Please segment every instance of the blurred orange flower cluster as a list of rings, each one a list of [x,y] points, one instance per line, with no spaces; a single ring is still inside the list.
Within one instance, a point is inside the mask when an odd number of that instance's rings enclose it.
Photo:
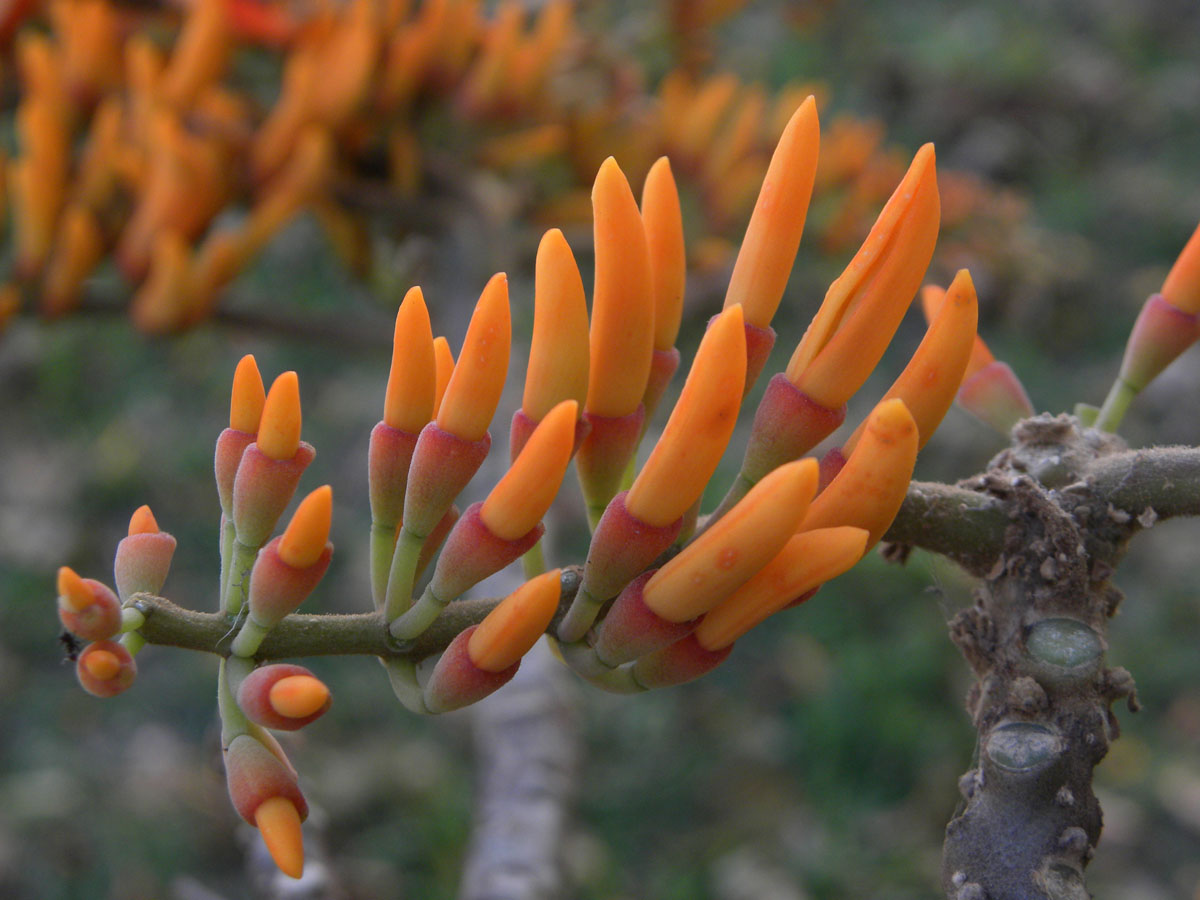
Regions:
[[[567,170],[572,178],[529,185],[530,201],[547,221],[583,222],[590,213],[586,187],[605,155],[619,155],[632,178],[641,179],[659,156],[670,155],[683,186],[698,198],[704,240],[692,242],[692,263],[720,269],[734,257],[728,235],[745,222],[775,143],[793,109],[815,86],[791,84],[774,93],[729,73],[705,75],[680,66],[648,94],[636,60],[608,57],[583,35],[571,2],[552,0],[531,15],[515,0],[487,9],[475,0],[358,0],[307,7],[256,0],[194,0],[177,24],[169,14],[118,5],[114,0],[57,0],[10,8],[4,25],[9,30],[30,16],[12,44],[18,94],[15,116],[18,152],[8,164],[2,194],[12,213],[16,249],[11,282],[0,291],[0,323],[24,301],[55,317],[80,303],[86,281],[111,255],[128,285],[133,323],[150,333],[180,330],[208,318],[227,287],[281,229],[303,210],[315,216],[345,264],[360,271],[370,263],[372,221],[346,185],[366,186],[376,206],[437,193],[426,171],[450,161],[451,169]],[[837,253],[863,237],[875,209],[904,169],[901,155],[884,147],[881,125],[844,116],[834,120],[817,177],[823,196],[816,223],[823,251]],[[981,183],[943,176],[948,220],[1003,207]],[[732,13],[739,4],[710,4],[700,19],[710,24]],[[263,63],[280,66],[277,86],[261,74]],[[35,28],[43,12],[49,29]]]

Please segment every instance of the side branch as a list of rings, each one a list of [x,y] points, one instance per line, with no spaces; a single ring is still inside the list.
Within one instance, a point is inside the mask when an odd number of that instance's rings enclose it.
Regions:
[[[1111,503],[1113,507],[1137,517],[1152,509],[1155,520],[1176,516],[1200,516],[1200,448],[1184,447],[1167,447],[1131,451],[1098,458],[1089,472],[1093,490]]]
[[[452,602],[428,630],[414,642],[398,642],[389,635],[384,617],[379,613],[345,614],[291,614],[278,624],[263,642],[256,656],[260,659],[275,659],[338,655],[367,655],[388,658],[418,660],[442,652],[463,629],[480,622],[503,598],[477,598]],[[139,632],[146,642],[228,656],[236,628],[224,614],[184,609],[166,598],[147,594],[135,594],[130,603],[147,619]],[[548,630],[552,632],[574,597],[579,585],[579,568],[563,569],[559,610]]]
[[[958,486],[925,482],[912,482],[899,513],[884,537],[886,541],[918,547],[950,558],[974,574],[985,574],[1003,551],[1004,535],[1008,520],[1002,500],[977,491]]]

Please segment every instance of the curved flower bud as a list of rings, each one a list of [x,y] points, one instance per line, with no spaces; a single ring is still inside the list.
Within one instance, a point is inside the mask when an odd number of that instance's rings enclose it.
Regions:
[[[88,645],[80,654],[76,661],[76,675],[81,686],[89,693],[102,698],[112,697],[125,691],[133,684],[137,673],[136,663],[127,649],[119,643],[109,640],[100,640]]]
[[[1162,285],[1160,293],[1171,304],[1183,312],[1195,315],[1200,314],[1200,225],[1198,225],[1173,265]]]
[[[686,258],[682,217],[678,192],[668,159],[664,156],[659,158],[650,168],[643,187],[641,212],[645,230],[649,256],[652,294],[654,298],[654,322],[653,345],[655,351],[668,352],[674,348],[681,321],[686,279]],[[652,408],[647,404],[648,413]]]
[[[515,540],[533,529],[548,510],[558,491],[574,448],[578,402],[570,398],[559,403],[542,418],[511,467],[491,491],[481,506],[480,518],[492,533],[506,540]]]
[[[502,392],[508,366],[511,338],[511,330],[507,279],[503,273],[497,273],[486,285],[476,306],[456,365],[450,377],[437,413],[436,421],[439,428],[467,442],[478,442],[486,436]]]
[[[481,668],[472,661],[469,654],[469,642],[479,626],[471,626],[458,634],[438,659],[422,691],[422,702],[429,712],[437,714],[465,707],[489,695],[512,679],[519,667],[519,659],[501,671],[492,671]]]
[[[861,559],[868,546],[868,533],[863,529],[850,526],[814,529],[794,535],[770,562],[705,616],[694,632],[697,644],[712,653],[728,647],[742,635],[774,613],[791,605],[794,600],[848,569]]]
[[[575,399],[581,408],[587,397],[589,359],[587,306],[582,280],[569,245],[559,229],[552,229],[543,234],[536,257],[534,324],[521,410],[534,423],[540,422],[561,400]],[[520,448],[515,446],[511,451],[514,459]]]
[[[489,672],[502,672],[520,660],[544,633],[557,609],[561,592],[561,569],[554,569],[531,579],[501,601],[483,620],[468,639],[467,654],[474,666]]]
[[[176,545],[176,540],[172,535],[160,530],[149,507],[144,505],[133,514],[130,521],[128,535],[119,542],[114,559],[114,575],[118,594],[123,602],[136,592],[159,593],[166,579]]]
[[[789,362],[786,375],[795,386],[826,408],[839,408],[858,390],[883,354],[918,287],[931,258],[938,231],[940,213],[933,144],[926,144],[918,151],[906,175],[885,206],[862,247],[840,277],[830,287],[821,306]]]
[[[840,471],[812,503],[799,527],[801,532],[841,525],[854,525],[869,531],[868,546],[872,546],[881,538],[898,512],[907,491],[915,462],[919,437],[916,423],[902,400],[892,398],[877,405],[868,418],[862,436]]]
[[[819,146],[819,126],[815,98],[809,96],[792,115],[774,151],[732,272],[724,304],[726,308],[740,303],[745,311],[746,325],[767,331],[782,298],[802,235],[815,177]],[[746,391],[751,386],[765,363],[775,337],[771,332],[769,341],[761,341],[748,365]]]
[[[84,640],[93,641],[104,641],[119,633],[121,622],[121,605],[117,596],[106,585],[92,579],[83,579],[69,567],[63,566],[58,570],[57,583],[59,620],[66,629]]]
[[[675,521],[700,498],[731,437],[743,394],[746,358],[742,308],[736,305],[727,309],[712,322],[701,342],[686,383],[657,444],[628,492],[626,506],[630,514],[653,527],[662,527]]]
[[[902,399],[918,427],[918,450],[927,443],[952,403],[962,381],[976,343],[976,330],[978,311],[975,289],[968,271],[964,269],[958,272],[931,322],[923,339],[904,370],[882,399]],[[842,454],[851,454],[866,425],[865,420],[842,446]]]
[[[1015,423],[1034,414],[1034,410],[1025,389],[1009,365],[995,359],[981,337],[977,334],[955,399],[961,408],[1000,433],[1007,434]],[[932,322],[943,303],[947,292],[936,286],[926,285],[921,292],[922,306],[927,322]]]
[[[434,339],[435,365],[435,390],[434,415],[439,411],[448,384],[455,367],[455,361],[448,342],[445,337],[440,336]]]
[[[762,567],[779,552],[803,519],[816,492],[818,469],[816,460],[804,459],[785,464],[764,477],[737,505],[656,572],[643,590],[643,599],[649,609],[669,622],[684,622],[704,614]]]
[[[610,157],[599,168],[592,191],[594,218],[596,268],[590,336],[590,362],[586,411],[595,416],[617,418],[633,413],[641,402],[649,373],[654,334],[654,307],[652,302],[650,261],[642,218],[626,179],[614,159]],[[581,454],[588,452],[586,442]]]
[[[238,705],[248,718],[262,726],[279,730],[298,730],[326,713],[331,704],[330,690],[305,667],[289,664],[272,664],[258,667],[243,679],[237,687],[236,699]]]

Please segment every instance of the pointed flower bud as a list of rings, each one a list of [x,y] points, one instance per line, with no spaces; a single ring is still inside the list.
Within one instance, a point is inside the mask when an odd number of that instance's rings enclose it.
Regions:
[[[654,328],[653,347],[659,351],[669,351],[674,347],[681,321],[686,279],[686,259],[682,218],[678,193],[668,159],[664,156],[658,159],[647,174],[643,189],[641,209],[649,253],[652,292],[654,299]]]
[[[897,398],[903,400],[919,429],[918,450],[926,444],[951,405],[961,383],[976,342],[977,302],[974,286],[968,271],[964,269],[958,272],[924,337],[905,369],[882,399],[887,400]],[[843,445],[842,452],[847,455],[852,452],[866,426],[865,421]]]
[[[534,324],[521,411],[534,423],[540,422],[552,408],[562,400],[574,398],[582,408],[587,396],[589,358],[587,306],[583,285],[571,248],[559,229],[551,229],[544,234],[538,248],[536,263]]]
[[[470,626],[456,636],[437,661],[423,689],[422,700],[425,707],[431,713],[438,714],[465,707],[491,694],[512,679],[519,667],[519,659],[503,670],[493,671],[479,667],[471,659],[469,652],[470,641],[479,626]]]
[[[303,844],[300,814],[294,802],[285,797],[277,796],[263,801],[254,812],[254,823],[259,830],[269,853],[280,871],[292,878],[298,879],[303,875],[304,861]]]
[[[296,568],[303,568],[313,565],[321,556],[325,549],[331,525],[332,509],[332,489],[328,484],[313,491],[299,504],[282,536],[278,549],[280,557],[285,563]]]
[[[796,599],[851,567],[861,558],[867,547],[868,535],[864,529],[848,526],[811,530],[791,537],[783,549],[762,569],[705,616],[694,632],[697,644],[713,653],[730,646],[742,635],[774,613],[787,607]]]
[[[415,435],[433,418],[436,384],[436,364],[429,315],[420,287],[413,287],[408,291],[396,315],[391,366],[387,383],[383,421],[391,428]]]
[[[883,354],[918,287],[931,258],[938,231],[940,214],[933,144],[926,144],[918,151],[906,175],[885,206],[862,247],[841,276],[831,286],[822,305],[790,360],[786,373],[793,384],[826,408],[839,408],[858,390]]]
[[[507,279],[503,273],[497,273],[485,286],[474,312],[456,365],[449,379],[436,419],[439,428],[468,442],[479,441],[485,436],[501,395],[507,372],[511,339],[511,330]]]
[[[561,569],[554,569],[531,579],[501,601],[484,619],[470,636],[467,646],[467,654],[473,664],[484,671],[501,672],[520,660],[533,646],[545,631],[557,609],[561,591]]]
[[[290,460],[296,453],[300,443],[301,421],[301,410],[298,377],[294,371],[287,371],[277,377],[265,399],[258,431],[257,444],[260,451],[273,460]]]
[[[663,527],[675,521],[700,498],[728,443],[735,425],[744,387],[746,358],[742,307],[734,304],[714,319],[701,342],[687,380],[662,435],[628,493],[625,503],[630,514],[653,527]]]
[[[1200,314],[1200,225],[1198,225],[1164,281],[1160,292],[1167,301],[1183,312],[1195,315]]]
[[[455,368],[455,361],[447,339],[440,336],[434,339],[435,365],[436,374],[434,412],[435,416],[440,409],[449,380]]]
[[[649,609],[670,622],[683,622],[704,614],[774,557],[799,526],[816,492],[818,471],[816,460],[804,459],[785,464],[766,476],[728,513],[661,568],[647,584],[643,592],[643,600]]]
[[[100,640],[88,645],[80,654],[76,661],[76,673],[78,681],[87,692],[99,697],[112,697],[125,691],[133,684],[137,673],[136,663],[127,649],[119,643],[109,640]]]
[[[174,536],[160,530],[149,506],[141,506],[131,517],[128,535],[119,542],[114,559],[114,572],[117,591],[122,601],[126,601],[135,593],[142,592],[156,594],[161,591],[169,570],[176,544]]]
[[[323,715],[331,706],[331,696],[328,688],[306,668],[291,664],[271,664],[258,667],[245,677],[237,687],[236,699],[238,705],[250,720],[268,728],[291,731],[301,728]]]
[[[649,256],[642,218],[624,175],[613,158],[609,157],[600,167],[592,191],[595,240],[595,279],[590,337],[590,363],[586,409],[592,415],[610,418],[624,417],[634,412],[641,402],[649,372],[654,333],[654,313]],[[586,443],[580,454],[588,452]]]
[[[214,464],[219,497],[223,513],[227,517],[232,515],[233,486],[236,472],[244,450],[255,440],[265,401],[265,392],[262,380],[253,355],[247,354],[239,361],[235,370],[231,394],[230,425],[218,438]]]
[[[69,567],[63,566],[58,570],[57,583],[59,617],[63,627],[84,640],[93,641],[104,641],[119,633],[121,621],[121,605],[116,595],[106,585],[92,579],[83,579]]]
[[[774,151],[730,279],[725,301],[725,308],[741,303],[748,323],[764,329],[768,327],[779,305],[791,271],[804,227],[816,172],[819,144],[819,127],[815,97],[809,96],[792,115]]]
[[[1007,364],[996,360],[981,337],[976,335],[955,401],[961,408],[1002,434],[1007,434],[1015,423],[1034,414],[1031,402],[1020,380]],[[927,322],[933,322],[944,301],[947,292],[934,285],[926,285],[921,292],[922,307]]]
[[[239,734],[223,749],[228,789],[235,809],[244,820],[259,827],[265,826],[263,837],[275,861],[286,874],[298,878],[303,868],[303,855],[299,823],[307,817],[308,809],[293,772],[271,749],[250,734]]]
[[[916,423],[901,399],[884,400],[871,412],[860,439],[841,470],[812,503],[799,527],[800,532],[841,525],[852,525],[869,531],[868,546],[872,546],[880,539],[895,517],[905,497],[915,462],[919,437]]]
[[[481,507],[480,518],[492,533],[506,540],[515,540],[534,528],[549,508],[559,489],[574,447],[578,402],[570,398],[559,403],[542,418],[512,466],[491,491]]]

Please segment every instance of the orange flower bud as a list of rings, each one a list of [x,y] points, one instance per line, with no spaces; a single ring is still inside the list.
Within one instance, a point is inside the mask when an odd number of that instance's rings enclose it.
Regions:
[[[652,576],[643,589],[642,599],[647,607],[662,618],[672,622],[685,622],[705,613],[761,568],[779,552],[801,522],[817,489],[818,467],[814,459],[804,459],[785,464],[765,476],[740,502]]]
[[[966,380],[983,368],[995,361],[995,358],[981,337],[976,333],[968,362],[963,374],[962,381]],[[930,284],[922,287],[920,294],[923,315],[927,324],[931,324],[937,316],[946,295],[946,290],[936,285]]]
[[[235,369],[231,394],[229,427],[237,431],[249,434],[257,433],[265,402],[266,395],[262,378],[253,355],[247,354],[239,360]]]
[[[128,689],[134,682],[137,672],[136,664],[128,650],[119,643],[109,640],[100,640],[88,645],[76,659],[76,675],[81,685],[87,692],[99,697],[112,697]]]
[[[331,525],[332,509],[332,489],[328,484],[316,489],[301,501],[293,515],[282,537],[278,550],[280,558],[287,564],[295,568],[306,568],[316,563],[325,551]]]
[[[298,880],[303,875],[304,855],[300,816],[294,803],[286,797],[276,795],[260,803],[254,814],[255,823],[274,862],[283,873]]]
[[[530,580],[500,602],[484,619],[471,635],[467,647],[468,656],[475,666],[489,672],[502,672],[523,657],[544,633],[557,609],[560,596],[560,569],[554,569]]]
[[[301,421],[301,408],[297,373],[288,371],[278,376],[273,383],[266,397],[259,425],[257,440],[258,449],[269,458],[276,460],[291,459],[296,453],[300,443]]]
[[[917,455],[918,431],[915,421],[901,399],[883,400],[871,413],[858,443],[837,475],[812,503],[798,530],[805,531],[839,525],[854,525],[869,531],[869,547],[880,539],[895,517],[905,496]]]
[[[326,707],[329,702],[330,694],[328,687],[318,679],[309,675],[294,675],[280,679],[269,689],[269,704],[279,715],[294,719],[305,718]]]
[[[160,531],[156,520],[149,506],[143,504],[132,514],[129,524],[127,533],[129,536],[146,533],[155,533]]]
[[[868,533],[861,528],[843,526],[809,531],[792,536],[782,550],[762,569],[705,616],[696,629],[695,638],[703,649],[714,651],[728,646],[756,625],[813,589],[850,568],[861,558],[867,547]]]
[[[564,399],[575,399],[581,406],[587,398],[589,358],[587,305],[582,281],[572,252],[560,229],[551,229],[543,235],[536,257],[534,323],[522,405],[522,410],[531,421],[538,422],[557,404]]]
[[[1200,225],[1198,225],[1174,264],[1163,283],[1160,293],[1173,305],[1186,313],[1200,314]]]
[[[864,244],[841,276],[830,287],[821,306],[788,364],[787,377],[795,386],[826,407],[838,408],[861,386],[882,355],[918,287],[933,252],[939,221],[939,205],[933,145],[928,143],[918,151],[906,175],[885,206]]]
[[[642,213],[649,254],[652,290],[655,304],[653,345],[656,350],[669,350],[674,347],[681,320],[686,278],[686,257],[683,227],[678,192],[668,159],[664,156],[658,159],[647,174],[642,193]]]
[[[435,387],[434,416],[440,409],[445,391],[455,367],[455,361],[447,339],[439,335],[433,342],[435,361]]]
[[[792,115],[774,152],[732,273],[724,305],[742,304],[747,322],[761,328],[769,326],[781,299],[789,277],[803,230],[815,175],[819,145],[819,128],[815,98],[809,96]]]
[[[511,330],[507,279],[505,273],[497,273],[486,285],[476,306],[456,365],[450,377],[437,414],[437,424],[441,429],[467,441],[479,441],[486,435],[500,398],[507,372],[511,339]]]
[[[410,434],[417,434],[433,417],[436,387],[436,365],[433,339],[428,311],[420,287],[413,287],[407,293],[396,315],[391,364],[386,391],[383,421],[391,427]]]
[[[642,219],[626,179],[614,159],[610,156],[600,167],[592,191],[595,240],[595,279],[591,325],[587,412],[614,419],[633,413],[641,402],[650,369],[654,330],[654,308],[652,300],[649,256]]]
[[[746,351],[742,308],[736,305],[727,309],[713,321],[701,342],[686,383],[657,444],[629,491],[625,506],[633,516],[655,527],[663,527],[673,522],[700,498],[728,443],[735,425],[745,382]]]
[[[958,272],[926,334],[903,372],[882,399],[887,400],[898,398],[903,401],[916,422],[919,434],[918,450],[925,445],[951,405],[961,383],[976,340],[977,302],[974,286],[967,269]],[[842,452],[847,455],[852,452],[866,425],[865,421],[843,445]]]
[[[564,400],[552,409],[537,426],[509,470],[489,493],[480,510],[480,517],[489,530],[504,540],[516,540],[534,528],[551,505],[559,489],[573,450],[579,404],[574,400]]]

